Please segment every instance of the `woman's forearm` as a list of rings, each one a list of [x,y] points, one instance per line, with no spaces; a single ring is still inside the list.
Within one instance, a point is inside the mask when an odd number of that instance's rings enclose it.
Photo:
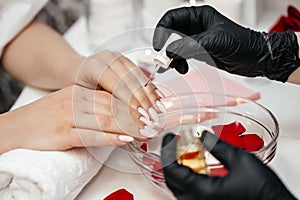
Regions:
[[[58,89],[74,83],[74,79],[78,68],[82,62],[84,58],[75,52],[68,44],[63,37],[47,26],[38,22],[33,22],[25,28],[15,39],[8,44],[3,53],[2,62],[6,71],[19,80],[24,82],[29,85],[44,89]]]
[[[288,81],[288,82],[298,84],[300,84],[300,67],[297,69],[289,76]],[[300,32],[296,32],[298,42],[299,50],[299,55],[298,55],[300,58]]]
[[[1,140],[0,151],[0,155],[3,153],[16,148],[18,147],[17,142],[17,140],[20,138],[15,137],[12,128],[14,126],[11,120],[14,120],[9,118],[9,113],[5,113],[0,115],[0,125],[1,123],[0,130],[0,136]]]

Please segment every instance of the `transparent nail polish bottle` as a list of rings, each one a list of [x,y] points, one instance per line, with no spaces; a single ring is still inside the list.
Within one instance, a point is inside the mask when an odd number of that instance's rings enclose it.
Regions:
[[[153,78],[154,80],[155,74],[161,69],[166,70],[170,67],[169,66],[173,59],[172,59],[167,56],[166,49],[169,44],[173,42],[182,38],[181,36],[175,33],[172,33],[167,40],[162,48],[154,58],[155,68],[153,72],[150,75],[147,82],[146,82],[144,86],[146,87]]]
[[[188,127],[184,127],[180,132],[180,137],[177,144],[177,160],[179,164],[186,166],[192,169],[194,172],[202,174],[207,174],[209,173],[204,153],[205,151],[204,147],[200,139],[200,135],[197,130]]]

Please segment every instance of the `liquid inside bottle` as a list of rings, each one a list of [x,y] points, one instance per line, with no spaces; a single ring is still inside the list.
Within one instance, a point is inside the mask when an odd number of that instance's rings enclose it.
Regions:
[[[177,145],[177,162],[192,169],[194,172],[202,174],[208,174],[208,170],[205,156],[204,154],[205,150],[201,141],[198,134],[194,132],[195,130],[191,128],[187,128],[185,127],[180,133],[180,138]]]

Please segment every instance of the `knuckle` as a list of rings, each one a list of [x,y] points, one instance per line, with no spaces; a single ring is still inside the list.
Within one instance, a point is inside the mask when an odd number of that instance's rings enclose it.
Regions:
[[[112,116],[112,105],[110,104],[107,104],[103,105],[101,109],[104,111],[101,111],[105,113],[109,116]]]
[[[73,100],[72,95],[70,90],[66,91],[67,90],[63,90],[65,91],[61,97],[58,101],[59,101],[58,104],[61,110],[71,110],[72,108]]]
[[[110,130],[112,126],[113,123],[111,118],[108,116],[100,116],[98,117],[100,129],[102,131]]]
[[[96,91],[95,98],[98,98],[104,101],[104,102],[111,103],[113,99],[114,99],[112,95],[107,92],[103,91]]]

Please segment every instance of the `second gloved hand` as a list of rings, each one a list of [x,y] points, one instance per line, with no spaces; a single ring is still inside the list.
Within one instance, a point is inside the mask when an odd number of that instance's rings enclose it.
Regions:
[[[214,135],[205,131],[202,135],[202,140],[206,149],[210,149],[212,154],[222,163],[225,165],[229,172],[225,177],[211,177],[206,175],[194,173],[191,169],[177,163],[176,150],[177,139],[171,134],[166,135],[163,140],[161,155],[163,170],[165,177],[166,183],[177,199],[182,200],[196,200],[200,199],[211,200],[233,200],[257,200],[261,199],[286,200],[295,199],[272,170],[259,161],[255,156],[240,149],[234,147],[220,140]]]
[[[183,38],[170,44],[167,48],[167,56],[174,59],[170,66],[175,68],[181,73],[185,73],[189,70],[185,59],[194,58],[232,73],[250,77],[261,76],[284,82],[288,79],[289,75],[300,66],[300,62],[298,56],[298,45],[296,33],[290,31],[279,33],[266,34],[268,33],[254,31],[239,25],[224,16],[210,6],[201,6],[199,7],[188,7],[180,8],[168,11],[161,19],[156,28],[153,40],[153,45],[156,50],[160,50],[172,31],[173,32],[181,33],[185,36]]]

